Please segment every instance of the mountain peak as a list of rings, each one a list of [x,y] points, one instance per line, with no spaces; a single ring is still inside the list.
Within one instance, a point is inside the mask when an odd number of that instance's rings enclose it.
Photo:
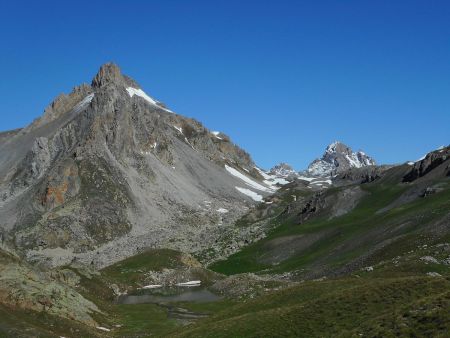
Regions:
[[[297,176],[297,172],[288,164],[283,162],[276,165],[271,169],[270,168],[269,174],[274,175],[278,177],[285,178],[293,177]]]
[[[282,162],[278,164],[273,167],[272,169],[281,168],[291,170],[293,170],[292,166],[287,163],[283,162]]]
[[[328,145],[322,157],[313,161],[308,167],[308,171],[311,175],[320,176],[327,176],[347,170],[351,168],[358,168],[376,164],[372,158],[361,151],[355,152],[349,147],[340,141],[336,141]]]
[[[328,154],[337,153],[347,153],[351,152],[351,148],[339,141],[334,141],[334,142],[327,146],[326,151],[324,151]]]
[[[92,87],[99,88],[104,86],[110,83],[118,83],[122,81],[123,77],[119,66],[113,63],[107,63],[102,65],[92,81]]]

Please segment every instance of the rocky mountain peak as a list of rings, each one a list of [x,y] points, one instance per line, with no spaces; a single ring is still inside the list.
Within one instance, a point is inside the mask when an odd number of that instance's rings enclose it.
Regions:
[[[209,131],[199,122],[172,112],[150,96],[130,78],[123,74],[117,65],[110,63],[102,66],[92,81],[92,85],[83,85],[75,88],[72,93],[60,95],[46,109],[44,115],[22,131],[0,135],[0,233],[5,229],[14,236],[14,242],[24,251],[42,248],[51,249],[62,248],[70,251],[66,257],[70,262],[74,255],[84,262],[92,263],[92,250],[96,249],[95,263],[100,266],[133,253],[139,248],[156,247],[168,238],[179,238],[177,247],[185,251],[203,250],[204,243],[213,242],[221,235],[221,225],[229,224],[248,210],[248,206],[274,191],[280,181],[270,177],[270,182],[257,172],[249,154],[234,144],[226,135]],[[119,252],[111,251],[113,240],[125,249]],[[55,265],[64,261],[43,254]],[[22,207],[24,200],[30,201],[25,211]],[[25,222],[31,214],[34,220]],[[22,231],[17,228],[26,223]]]
[[[336,141],[327,146],[325,152],[321,158],[313,161],[308,168],[308,173],[315,176],[328,176],[348,170],[350,168],[359,168],[376,164],[372,158],[361,151],[355,152],[349,147],[343,143],[338,141]]]
[[[352,152],[351,148],[341,142],[337,141],[336,141],[331,144],[327,146],[325,153],[326,154],[333,154],[335,153],[348,154]]]
[[[288,177],[292,175],[296,175],[296,171],[288,164],[283,162],[279,164],[270,169],[269,173],[273,175],[275,175],[279,177]]]
[[[102,65],[92,81],[92,87],[99,88],[104,86],[110,83],[119,83],[123,81],[123,77],[119,66],[113,63],[107,63]]]

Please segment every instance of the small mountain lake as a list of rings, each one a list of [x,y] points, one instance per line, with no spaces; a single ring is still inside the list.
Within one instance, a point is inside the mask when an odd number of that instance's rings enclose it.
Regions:
[[[179,287],[180,288],[165,290],[148,290],[142,291],[138,294],[123,295],[119,297],[118,302],[120,304],[132,304],[155,303],[159,304],[162,303],[189,302],[194,302],[199,303],[216,301],[222,298],[202,287],[189,288]]]
[[[214,302],[222,299],[221,297],[216,295],[203,287],[169,287],[147,290],[139,290],[132,294],[124,295],[120,296],[117,300],[117,304],[126,304],[130,305],[137,304],[146,304],[151,303],[167,309],[169,318],[175,319],[184,322],[185,324],[198,319],[203,318],[208,316],[208,314],[199,312],[190,311],[181,307],[183,303],[203,303]]]

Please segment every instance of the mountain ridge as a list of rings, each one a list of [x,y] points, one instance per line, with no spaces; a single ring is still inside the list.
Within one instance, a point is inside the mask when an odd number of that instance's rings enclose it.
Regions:
[[[197,121],[173,113],[146,94],[134,80],[121,74],[119,67],[113,64],[102,65],[91,84],[76,87],[70,94],[58,96],[46,109],[42,117],[23,129],[4,138],[0,145],[0,211],[3,216],[0,227],[10,241],[25,251],[31,260],[49,260],[48,264],[62,264],[76,257],[84,261],[103,265],[132,254],[140,247],[165,245],[189,251],[212,241],[223,224],[229,224],[255,202],[251,194],[267,195],[270,188],[263,180],[249,154],[232,143],[227,136],[214,134]],[[225,168],[226,164],[242,173],[242,177],[230,174]],[[261,191],[257,185],[249,187],[245,179],[262,183]],[[225,215],[215,211],[221,208],[231,211]],[[116,250],[115,245],[121,245],[123,252]],[[204,236],[202,240],[191,240],[197,236]],[[117,239],[120,243],[110,244]]]

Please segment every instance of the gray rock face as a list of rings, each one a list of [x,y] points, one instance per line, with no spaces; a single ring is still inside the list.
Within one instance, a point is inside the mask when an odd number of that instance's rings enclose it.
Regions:
[[[224,133],[218,137],[197,121],[175,114],[143,92],[136,82],[121,73],[115,64],[106,64],[100,68],[91,85],[78,86],[68,95],[61,95],[46,109],[43,116],[24,129],[0,135],[0,230],[6,240],[12,242],[32,260],[48,260],[49,264],[64,264],[75,258],[99,266],[103,266],[133,254],[143,247],[167,247],[190,252],[200,250],[214,242],[220,232],[246,211],[254,202],[249,196],[240,192],[236,187],[246,188],[266,197],[268,191],[259,191],[225,169],[225,165],[237,170],[249,179],[264,185],[262,178],[254,169],[255,165],[247,152],[234,145]],[[226,208],[227,214],[217,211]]]
[[[120,70],[118,66],[112,63],[108,63],[102,66],[92,81],[92,87],[96,88],[100,88],[109,84],[118,84],[123,82],[123,78]]]
[[[35,128],[37,127],[55,120],[62,116],[65,113],[75,108],[77,104],[81,101],[93,91],[90,86],[86,84],[82,84],[82,85],[75,87],[72,92],[68,95],[64,94],[60,94],[49,106],[45,108],[43,116],[38,119],[32,123],[30,127]]]
[[[340,142],[334,142],[328,146],[322,158],[314,160],[308,167],[307,173],[313,176],[328,176],[337,174],[345,171],[351,168],[360,168],[375,165],[375,161],[370,157],[361,151],[353,152],[351,148]]]
[[[30,156],[25,160],[31,162],[31,169],[30,173],[31,175],[30,179],[37,179],[41,177],[50,165],[50,161],[51,157],[50,152],[48,145],[48,139],[44,137],[38,137],[35,141],[29,154]]]
[[[443,175],[450,176],[450,146],[447,146],[429,153],[422,159],[414,163],[413,164],[411,170],[403,177],[403,182],[411,182],[416,180],[422,177],[438,167],[442,167],[441,171]],[[445,163],[448,165],[443,165]]]
[[[359,184],[363,184],[372,182],[382,177],[383,173],[393,166],[385,165],[382,166],[368,166],[357,168],[350,168],[349,170],[339,173],[333,180],[333,184],[336,185]]]

